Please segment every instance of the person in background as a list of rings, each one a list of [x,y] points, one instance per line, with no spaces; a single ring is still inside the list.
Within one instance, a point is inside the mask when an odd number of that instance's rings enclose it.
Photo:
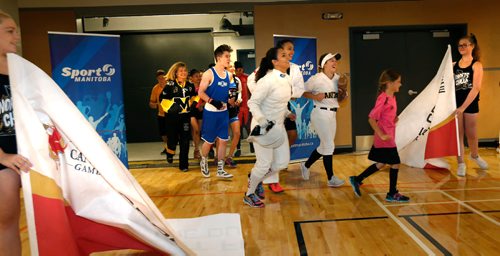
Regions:
[[[374,107],[369,114],[369,123],[374,131],[374,143],[368,155],[368,159],[375,162],[361,173],[359,176],[351,176],[349,179],[355,195],[359,198],[361,195],[360,186],[363,180],[379,170],[387,164],[390,165],[389,177],[390,183],[388,192],[385,200],[388,202],[408,202],[410,198],[399,193],[397,189],[397,183],[400,160],[395,141],[395,134],[397,118],[397,104],[395,94],[401,86],[401,74],[391,69],[383,71],[379,79],[379,83],[378,96]]]
[[[470,151],[470,159],[475,161],[478,166],[484,170],[488,169],[488,163],[479,156],[478,151],[477,118],[479,111],[479,100],[483,74],[483,67],[480,61],[480,56],[479,45],[475,36],[471,34],[461,38],[458,43],[458,50],[461,56],[460,60],[454,63],[453,67],[455,83],[455,91],[457,108],[456,112],[458,119],[460,147],[460,154],[457,158],[458,163],[457,176],[466,176],[466,166],[464,160],[464,133],[467,138]]]
[[[208,166],[208,152],[217,139],[218,140],[217,155],[217,177],[222,178],[231,178],[234,176],[224,170],[224,159],[228,137],[229,121],[227,107],[228,104],[234,104],[234,100],[229,98],[229,85],[232,78],[231,74],[225,70],[230,66],[230,54],[232,50],[230,46],[224,44],[215,49],[214,54],[216,62],[215,66],[204,72],[198,93],[200,99],[206,102],[203,114],[204,119],[202,124],[201,137],[204,142],[202,146],[201,154],[200,169],[203,177],[208,178],[210,174]]]
[[[243,134],[243,129],[247,130],[247,134],[250,134],[250,121],[251,119],[249,109],[247,104],[249,97],[249,91],[247,85],[248,74],[244,73],[244,69],[242,63],[238,61],[234,62],[235,71],[235,75],[241,82],[241,97],[240,110],[238,116],[240,123],[240,134]],[[241,139],[237,145],[237,149],[234,154],[235,157],[239,157],[241,154]],[[253,145],[254,144],[250,143],[251,152],[253,152]]]
[[[179,169],[184,172],[188,171],[189,138],[190,136],[190,120],[191,122],[190,105],[191,99],[196,95],[194,85],[187,81],[188,72],[186,64],[182,62],[175,62],[170,68],[166,76],[167,81],[165,87],[160,96],[160,104],[166,113],[165,116],[168,140],[167,157],[167,162],[172,164],[177,144],[178,142],[180,147],[179,158]]]
[[[156,72],[156,76],[157,84],[154,85],[151,94],[149,103],[149,107],[153,109],[158,109],[157,120],[159,133],[161,138],[163,142],[163,146],[164,148],[161,154],[166,154],[167,150],[167,137],[165,119],[165,114],[162,108],[159,106],[160,102],[159,98],[161,93],[166,85],[165,72],[163,69],[158,69]]]
[[[239,111],[240,111],[239,105],[241,104],[241,92],[242,88],[241,85],[241,81],[234,74],[234,69],[231,65],[227,70],[233,75],[229,87],[229,99],[231,99],[234,104],[229,104],[228,107],[229,120],[230,128],[232,135],[231,143],[229,151],[225,159],[225,165],[234,168],[238,165],[236,163],[232,157],[234,154],[238,144],[240,143],[240,139],[241,135],[240,130]]]
[[[200,131],[202,123],[204,102],[200,100],[198,94],[199,86],[201,79],[202,72],[196,69],[192,69],[189,73],[189,80],[194,86],[196,96],[194,96],[192,101],[191,108],[191,128],[192,133],[191,134],[194,146],[193,158],[201,160],[201,156],[199,148],[200,140],[201,140],[200,135]]]
[[[30,161],[24,156],[17,154],[17,149],[16,136],[14,122],[4,122],[4,117],[13,115],[13,111],[12,107],[5,107],[0,110],[0,149],[0,255],[18,256],[21,255],[21,244],[19,228],[20,208],[20,190],[21,184],[20,175],[20,171],[28,171],[32,165]],[[3,106],[12,106],[11,101],[11,96],[7,57],[7,53],[16,53],[20,38],[19,32],[16,24],[10,15],[0,10],[0,99]]]

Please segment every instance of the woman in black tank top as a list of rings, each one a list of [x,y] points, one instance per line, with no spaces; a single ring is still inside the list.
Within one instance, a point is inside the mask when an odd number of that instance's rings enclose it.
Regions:
[[[10,84],[8,74],[7,53],[16,53],[17,44],[19,43],[20,38],[16,23],[8,14],[0,11],[0,103],[2,106],[0,113],[1,117],[0,122],[0,222],[0,254],[5,255],[21,255],[21,246],[19,230],[20,202],[20,187],[21,183],[19,173],[20,170],[29,170],[31,164],[29,160],[22,156],[17,154],[12,107],[11,102]]]
[[[466,176],[466,166],[464,160],[464,140],[463,142],[464,132],[467,137],[468,143],[470,150],[470,158],[476,162],[481,169],[488,169],[488,165],[478,154],[477,118],[477,114],[479,111],[479,94],[481,86],[483,74],[483,68],[479,58],[479,46],[476,37],[472,34],[460,38],[458,45],[458,50],[461,55],[460,60],[455,63],[453,67],[455,83],[457,109],[456,113],[458,117],[460,146],[460,156],[457,157],[458,165],[457,176]]]

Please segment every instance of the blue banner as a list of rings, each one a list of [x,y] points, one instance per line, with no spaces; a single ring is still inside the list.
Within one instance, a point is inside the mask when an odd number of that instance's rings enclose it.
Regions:
[[[308,158],[312,151],[317,148],[319,144],[319,140],[310,123],[310,114],[314,105],[312,100],[303,97],[295,100],[291,100],[290,103],[291,111],[295,113],[297,117],[296,121],[298,138],[292,146],[291,144],[291,152],[290,156],[292,161]],[[305,82],[313,75],[317,72],[317,38],[289,36],[274,35],[275,46],[279,40],[287,39],[292,41],[294,45],[294,55],[291,61],[299,66]]]
[[[102,138],[128,169],[128,157],[126,143],[126,132],[124,116],[120,52],[120,36],[68,33],[49,32],[49,42],[51,54],[52,74],[53,80],[60,86]]]

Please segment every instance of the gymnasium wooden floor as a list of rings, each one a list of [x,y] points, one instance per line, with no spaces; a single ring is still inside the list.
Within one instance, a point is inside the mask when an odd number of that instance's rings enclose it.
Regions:
[[[411,198],[410,203],[387,203],[383,200],[388,189],[388,170],[382,170],[367,179],[361,189],[363,194],[361,198],[355,197],[347,179],[352,175],[358,174],[370,164],[366,154],[347,154],[334,156],[334,169],[337,176],[346,180],[346,184],[339,188],[326,187],[326,177],[321,159],[311,167],[310,181],[302,181],[298,164],[291,164],[287,171],[281,171],[281,183],[286,191],[281,194],[274,194],[266,188],[265,208],[258,209],[249,207],[241,201],[247,185],[247,175],[253,164],[239,164],[237,168],[228,170],[235,175],[232,181],[220,180],[214,177],[204,179],[194,161],[187,173],[180,172],[176,167],[162,167],[163,162],[131,162],[131,171],[162,212],[166,218],[187,218],[219,213],[240,213],[246,255],[497,255],[500,245],[500,158],[494,149],[481,149],[480,154],[489,163],[490,169],[482,172],[473,162],[468,161],[467,178],[456,177],[456,164],[453,158],[449,158],[453,171],[418,169],[401,166],[398,187],[401,192]],[[20,226],[24,255],[30,255],[25,219]]]

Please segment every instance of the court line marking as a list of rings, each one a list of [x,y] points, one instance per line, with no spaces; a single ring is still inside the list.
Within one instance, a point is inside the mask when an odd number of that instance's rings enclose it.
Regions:
[[[414,233],[410,231],[406,225],[405,225],[380,202],[373,194],[369,194],[369,195],[383,211],[385,211],[388,216],[396,222],[405,233],[411,238],[429,255],[435,255],[435,253],[417,237]]]
[[[449,251],[431,235],[421,226],[416,223],[411,217],[405,215],[404,219],[423,236],[431,243],[441,252],[446,256],[450,256],[453,254]]]
[[[487,220],[497,225],[498,226],[500,226],[500,222],[497,221],[490,217],[486,215],[482,212],[469,205],[458,199],[450,195],[444,191],[441,191],[441,193],[453,200],[457,202],[460,205],[468,209],[482,217]]]
[[[458,202],[452,201],[443,201],[441,202],[432,202],[412,203],[408,203],[388,204],[383,204],[387,207],[409,206],[425,205],[444,204],[453,204]],[[468,203],[481,202],[485,202],[500,201],[500,199],[480,199],[476,200],[462,200],[462,202]],[[485,211],[480,211],[483,212]]]

